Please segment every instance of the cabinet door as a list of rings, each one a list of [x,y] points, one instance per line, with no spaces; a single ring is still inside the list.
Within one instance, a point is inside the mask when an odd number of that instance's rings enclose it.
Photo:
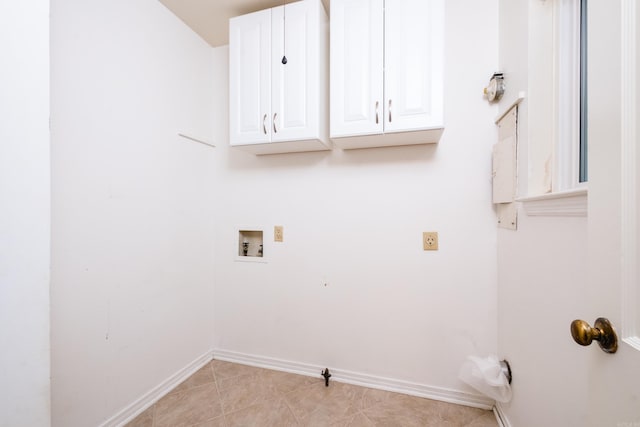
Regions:
[[[383,133],[383,42],[384,38],[383,27],[384,23],[383,0],[332,0],[331,5],[330,58],[331,68],[330,75],[331,93],[330,128],[331,137],[339,137]]]
[[[443,42],[444,0],[386,0],[385,5],[385,101],[384,106],[385,132],[394,132],[443,127]]]
[[[318,42],[320,36],[319,21],[319,2],[309,1],[301,1],[277,7],[272,9],[272,43],[271,50],[272,92],[271,111],[272,142],[302,140],[317,137],[319,124],[318,115],[319,110],[318,87],[320,80],[319,75],[321,67],[319,63]],[[287,59],[286,65],[281,62],[284,55]]]
[[[270,119],[271,115],[270,103],[271,91],[271,10],[266,10],[230,19],[230,66],[229,70],[230,110],[230,145],[242,145],[269,142],[271,137]]]

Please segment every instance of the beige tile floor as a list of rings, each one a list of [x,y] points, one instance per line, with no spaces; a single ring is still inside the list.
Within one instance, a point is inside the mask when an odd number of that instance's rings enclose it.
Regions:
[[[209,427],[262,426],[285,427],[292,426],[366,427],[381,426],[498,427],[494,414],[489,411],[341,383],[333,381],[326,387],[322,378],[315,378],[214,360],[205,366],[132,421],[127,427],[175,427],[186,426]]]

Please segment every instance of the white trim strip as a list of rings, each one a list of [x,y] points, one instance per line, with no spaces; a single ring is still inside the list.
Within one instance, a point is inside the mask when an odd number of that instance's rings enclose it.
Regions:
[[[640,351],[640,338],[636,336],[632,337],[623,339],[623,343],[624,342],[636,350]]]
[[[441,401],[489,410],[493,408],[495,402],[484,396],[432,386],[365,374],[329,367],[332,375],[331,379],[339,382],[394,392]],[[314,365],[240,353],[219,349],[213,349],[213,359],[243,364],[257,367],[316,377],[322,381],[320,374],[325,367]]]
[[[177,135],[181,137],[189,140],[195,142],[205,145],[209,146],[210,147],[215,148],[215,145],[209,142],[196,138],[186,135],[187,134],[178,133]]]
[[[504,410],[504,409],[500,403],[501,402],[497,402],[493,410],[499,425],[499,427],[512,427],[512,426],[508,419]]]
[[[167,394],[178,385],[188,378],[201,368],[212,360],[212,352],[208,351],[152,389],[100,425],[100,427],[121,427],[131,421]]]
[[[524,197],[516,199],[517,202],[522,202],[527,215],[532,216],[569,216],[576,217],[587,216],[588,210],[588,192],[587,187],[564,191],[545,194],[536,196]]]
[[[621,48],[622,52],[621,93],[622,102],[621,109],[621,206],[621,237],[622,265],[621,269],[622,301],[622,334],[624,341],[635,349],[640,350],[639,324],[638,313],[640,306],[638,283],[638,269],[637,265],[638,255],[638,217],[637,174],[638,161],[636,145],[636,100],[638,88],[636,82],[636,0],[623,0],[622,9]]]

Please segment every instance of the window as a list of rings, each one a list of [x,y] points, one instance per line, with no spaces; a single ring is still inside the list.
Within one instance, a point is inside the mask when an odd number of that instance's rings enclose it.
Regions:
[[[528,100],[525,106],[526,152],[526,196],[516,199],[522,202],[528,215],[560,216],[587,216],[588,146],[587,19],[587,0],[555,0],[529,3],[527,36],[528,40],[527,82]]]
[[[588,144],[587,121],[588,109],[587,76],[587,0],[558,0],[556,12],[556,29],[557,33],[556,46],[556,99],[558,110],[555,138],[555,171],[552,192],[564,191],[584,187],[588,179]]]
[[[587,70],[587,0],[580,0],[580,92],[580,127],[579,132],[580,136],[579,149],[579,183],[588,182],[588,151],[587,114],[588,110]]]

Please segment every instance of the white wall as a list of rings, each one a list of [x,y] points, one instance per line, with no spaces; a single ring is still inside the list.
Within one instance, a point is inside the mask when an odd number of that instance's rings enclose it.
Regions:
[[[482,98],[482,89],[497,66],[497,1],[470,2],[459,0],[446,2],[445,133],[438,145],[266,156],[258,157],[228,148],[227,47],[215,49],[217,68],[215,139],[222,142],[215,163],[221,209],[218,216],[216,250],[215,350],[300,362],[449,389],[469,391],[457,378],[458,369],[468,354],[485,355],[496,352],[496,218],[491,205],[491,148],[498,136],[493,121],[498,111]],[[238,226],[262,225],[271,240],[274,225],[284,225],[284,243],[272,243],[266,250],[267,264],[235,262]],[[440,251],[422,251],[422,231],[439,231]]]
[[[50,421],[49,290],[50,198],[49,103],[49,1],[40,0],[29,2],[0,2],[0,53],[2,60],[0,71],[0,348],[0,426],[48,426]]]
[[[177,131],[211,139],[212,94],[212,49],[156,0],[83,1],[61,0],[52,3],[52,286],[52,424],[64,427],[98,425],[212,348],[214,198],[212,165],[218,153],[214,149],[179,138]]]
[[[580,426],[588,424],[584,418],[587,396],[586,377],[580,374],[586,372],[585,350],[572,342],[568,327],[586,306],[587,218],[528,217],[520,205],[517,231],[498,229],[498,347],[500,356],[509,360],[514,373],[512,402],[500,405],[509,425],[521,427],[554,426]],[[542,193],[547,187],[543,166],[549,154],[551,121],[543,119],[552,109],[548,107],[550,99],[541,86],[549,67],[544,61],[552,62],[549,51],[545,52],[539,48],[545,42],[543,33],[553,2],[541,2],[537,0],[500,1],[500,67],[505,73],[508,94],[500,104],[501,110],[506,108],[520,91],[525,91],[527,97],[519,107],[518,162],[519,195]]]

